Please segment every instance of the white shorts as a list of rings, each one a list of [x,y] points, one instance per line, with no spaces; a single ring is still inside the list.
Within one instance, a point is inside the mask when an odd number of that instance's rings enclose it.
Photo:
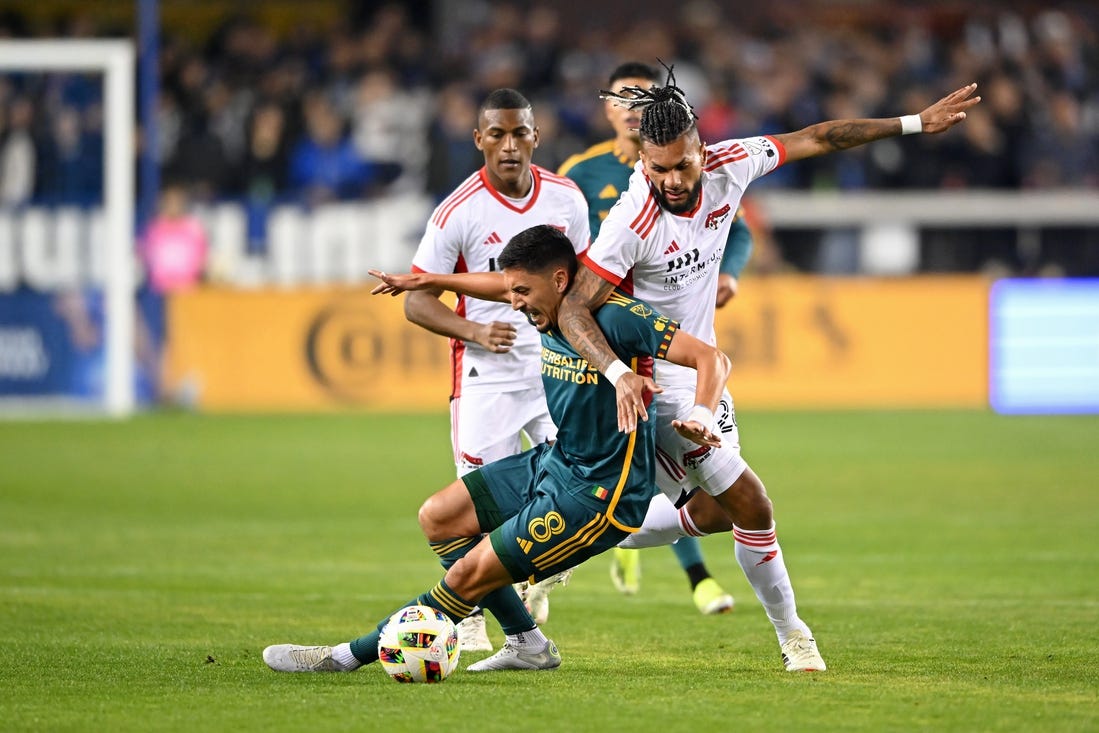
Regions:
[[[728,391],[724,391],[715,414],[720,430],[721,446],[717,448],[702,447],[679,435],[671,425],[673,419],[685,419],[695,405],[695,390],[668,386],[663,393],[655,395],[657,430],[657,485],[676,507],[681,507],[694,489],[700,488],[710,495],[719,495],[731,486],[747,468],[747,464],[740,454],[739,437],[731,395]]]
[[[525,433],[532,446],[556,439],[557,429],[550,417],[543,387],[539,386],[519,391],[475,393],[467,392],[451,401],[451,435],[457,473],[460,477],[493,461],[521,452],[523,448],[521,435]]]

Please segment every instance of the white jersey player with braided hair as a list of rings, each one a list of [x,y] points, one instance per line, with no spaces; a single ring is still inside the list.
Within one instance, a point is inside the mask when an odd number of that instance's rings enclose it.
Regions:
[[[499,89],[488,94],[480,108],[473,140],[484,156],[485,166],[469,177],[436,207],[413,259],[413,270],[438,274],[494,271],[496,259],[512,236],[535,225],[550,225],[565,233],[578,253],[588,246],[590,237],[586,200],[572,180],[531,164],[539,136],[530,102],[514,89]],[[460,297],[454,311],[440,300],[441,290],[409,292],[404,303],[407,320],[450,339],[452,378],[450,401],[453,454],[459,477],[495,461],[521,452],[523,434],[535,445],[555,440],[557,430],[550,416],[540,375],[541,349],[538,333],[525,322],[525,317],[505,304]],[[496,615],[509,641],[522,635],[531,619],[542,624],[548,613],[548,592],[561,577],[554,577],[525,589],[529,614],[503,589],[487,597],[482,604]],[[478,611],[458,625],[463,650],[480,651],[494,648],[485,630],[484,615]]]
[[[762,482],[742,458],[731,396],[725,392],[716,416],[694,402],[683,386],[695,377],[674,367],[659,368],[652,380],[632,372],[616,359],[591,316],[617,285],[678,320],[684,330],[713,345],[716,341],[713,322],[718,268],[732,217],[748,184],[784,163],[840,150],[887,137],[916,132],[942,132],[965,118],[965,110],[980,101],[969,84],[915,115],[886,119],[854,119],[823,122],[793,133],[725,141],[708,147],[701,142],[692,109],[670,72],[665,87],[631,87],[612,97],[624,105],[643,109],[640,127],[641,157],[627,191],[612,208],[562,304],[559,325],[575,349],[617,386],[620,431],[632,431],[651,391],[663,389],[655,395],[660,488],[671,502],[653,502],[642,530],[627,540],[637,546],[664,544],[682,535],[733,530],[736,558],[775,628],[787,671],[822,671],[827,668],[808,626],[798,615],[792,586],[775,530],[772,505]],[[710,449],[686,445],[667,427],[673,419],[691,419],[720,428],[721,445]]]

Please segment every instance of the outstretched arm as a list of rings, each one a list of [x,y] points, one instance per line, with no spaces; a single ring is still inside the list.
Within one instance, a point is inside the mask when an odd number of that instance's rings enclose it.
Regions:
[[[972,95],[977,85],[973,83],[957,90],[915,115],[904,118],[858,119],[833,120],[812,125],[796,132],[777,135],[773,137],[785,147],[787,161],[804,159],[854,147],[878,140],[911,132],[920,132],[935,134],[943,132],[966,118],[966,110],[980,102],[982,97]],[[908,119],[912,129],[905,129],[904,119]]]
[[[437,293],[445,290],[484,300],[500,302],[510,302],[510,296],[502,274],[497,272],[440,274],[421,272],[402,274],[394,274],[371,269],[369,273],[383,282],[372,289],[371,295],[388,294],[395,296],[407,291],[431,290]]]
[[[666,361],[696,369],[695,406],[685,420],[673,420],[672,425],[679,434],[701,445],[712,446],[720,445],[720,432],[713,414],[721,397],[731,369],[731,362],[725,354],[688,333],[678,329],[673,337],[666,356]]]
[[[466,342],[476,343],[493,353],[505,353],[511,349],[517,334],[514,325],[504,322],[481,323],[464,318],[438,299],[444,289],[486,300],[509,301],[502,276],[498,273],[460,273],[447,275],[427,273],[414,273],[394,275],[371,269],[371,274],[384,282],[372,289],[372,294],[409,292],[404,305],[405,315],[407,320],[431,332]]]
[[[613,290],[613,285],[586,266],[581,266],[561,304],[558,315],[558,326],[573,348],[613,382],[617,393],[619,431],[626,433],[636,430],[638,415],[644,422],[648,419],[644,401],[645,392],[656,392],[661,391],[651,379],[638,375],[626,368],[608,344],[592,313],[605,302]]]

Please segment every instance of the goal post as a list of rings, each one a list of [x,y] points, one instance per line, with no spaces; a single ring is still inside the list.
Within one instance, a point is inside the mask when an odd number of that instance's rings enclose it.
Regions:
[[[119,417],[131,414],[135,408],[134,367],[135,316],[134,203],[133,143],[134,137],[134,48],[130,40],[0,40],[0,73],[13,72],[43,73],[58,72],[101,73],[103,78],[104,102],[104,181],[103,238],[105,273],[103,285],[105,366],[103,408],[108,415]]]

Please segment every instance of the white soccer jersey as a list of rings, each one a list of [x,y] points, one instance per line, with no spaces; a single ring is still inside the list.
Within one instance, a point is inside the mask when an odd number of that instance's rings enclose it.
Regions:
[[[586,201],[575,182],[532,164],[533,186],[527,197],[521,200],[505,197],[492,187],[484,168],[469,177],[435,209],[413,259],[413,271],[438,273],[495,271],[497,258],[509,240],[521,231],[536,225],[551,225],[566,233],[578,253],[588,247],[590,235]],[[481,323],[496,321],[513,323],[517,330],[516,342],[506,354],[492,353],[477,344],[451,339],[452,398],[467,392],[510,391],[540,386],[540,338],[537,330],[507,304],[459,297],[455,312],[469,320]]]
[[[586,264],[610,282],[619,285],[669,317],[679,321],[682,329],[710,344],[715,344],[714,311],[720,264],[730,227],[745,189],[754,180],[774,170],[785,161],[785,150],[779,142],[769,136],[726,141],[707,146],[700,199],[694,210],[684,214],[672,214],[661,207],[639,162],[627,189],[607,216],[594,243],[582,258]],[[695,371],[661,361],[657,366],[661,385],[695,386]]]

